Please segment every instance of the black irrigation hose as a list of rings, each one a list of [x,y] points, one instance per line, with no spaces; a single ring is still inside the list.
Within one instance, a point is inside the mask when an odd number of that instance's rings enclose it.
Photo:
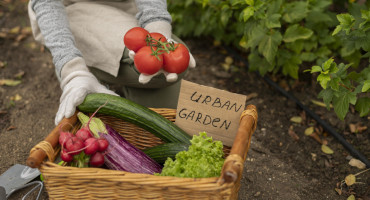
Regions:
[[[358,151],[340,134],[333,128],[307,107],[302,104],[295,96],[286,91],[273,81],[266,76],[262,76],[257,72],[256,74],[260,77],[264,79],[268,84],[277,90],[285,96],[291,100],[292,100],[312,118],[315,120],[327,131],[335,138],[348,150],[351,155],[357,158],[363,162],[367,167],[368,168],[370,168],[370,162],[363,154]],[[234,57],[243,62],[247,69],[249,68],[249,65],[245,58],[244,58],[234,50],[234,49],[227,46],[223,47]]]

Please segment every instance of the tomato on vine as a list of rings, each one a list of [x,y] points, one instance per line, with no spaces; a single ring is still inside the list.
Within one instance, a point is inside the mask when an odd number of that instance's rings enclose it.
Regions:
[[[180,43],[178,44],[173,44],[173,49],[170,48],[170,50],[168,53],[164,53],[163,56],[164,61],[163,62],[163,69],[168,72],[180,74],[186,70],[189,64],[190,56],[189,52],[185,45],[184,45]]]
[[[163,34],[155,32],[151,32],[153,33],[149,33],[149,35],[147,37],[147,45],[150,46],[150,45],[159,47],[161,46],[160,42],[165,43],[167,42],[167,40],[165,36]]]
[[[143,28],[139,27],[135,27],[126,32],[126,33],[124,36],[124,43],[125,45],[128,49],[133,51],[136,52],[141,48],[147,45],[146,40],[146,38],[149,33],[148,31]]]
[[[179,74],[185,71],[189,65],[190,55],[188,50],[186,46],[182,44],[175,44],[172,42],[168,42],[166,38],[163,34],[155,32],[150,33],[146,30],[140,27],[136,27],[131,29],[125,34],[124,39],[125,44],[127,48],[135,52],[134,63],[136,67],[139,72],[144,74],[151,75],[156,73],[162,68],[166,71],[170,73],[175,73]]]
[[[144,46],[136,53],[134,59],[134,63],[137,69],[140,73],[151,75],[157,72],[162,68],[163,64],[163,56],[156,51],[156,48],[148,46]]]

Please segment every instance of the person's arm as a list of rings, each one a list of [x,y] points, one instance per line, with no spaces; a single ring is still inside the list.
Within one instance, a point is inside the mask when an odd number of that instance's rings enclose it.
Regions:
[[[45,46],[49,49],[52,55],[54,64],[56,68],[56,74],[60,82],[60,86],[63,91],[60,100],[58,111],[55,118],[55,124],[57,125],[64,117],[67,118],[74,114],[77,106],[83,102],[87,94],[92,93],[105,93],[113,95],[117,95],[99,83],[97,79],[88,69],[80,51],[77,48],[75,44],[75,40],[70,30],[66,12],[61,0],[31,0],[31,7],[36,15],[36,19],[45,42]]]
[[[139,26],[144,28],[148,30],[150,32],[157,32],[161,33],[167,38],[171,38],[172,30],[171,24],[172,20],[171,16],[167,9],[167,4],[166,0],[135,0],[138,11],[139,12],[135,15],[138,21]]]
[[[62,69],[66,64],[72,60],[79,60],[80,65],[74,64],[72,68],[74,68],[73,71],[79,70],[86,71],[88,67],[84,66],[84,61],[82,58],[82,54],[75,45],[75,40],[70,30],[66,12],[65,13],[65,8],[61,0],[31,0],[31,6],[34,11],[36,15],[36,19],[38,23],[42,36],[44,37],[45,45],[50,51],[52,55],[54,64],[56,68],[56,73],[58,78],[61,79],[61,73]]]

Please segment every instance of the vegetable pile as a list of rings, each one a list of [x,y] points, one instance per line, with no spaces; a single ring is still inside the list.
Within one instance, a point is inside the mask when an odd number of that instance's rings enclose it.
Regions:
[[[207,136],[206,132],[200,132],[199,135],[194,135],[191,140],[191,144],[187,151],[182,151],[176,154],[175,159],[169,158],[165,162],[161,173],[155,175],[166,176],[186,177],[197,178],[216,177],[220,176],[221,171],[224,161],[223,145],[221,141],[215,141],[210,137]]]
[[[169,42],[162,34],[158,33],[150,33],[143,28],[139,27],[135,27],[126,32],[124,39],[124,43],[127,48],[135,52],[134,61],[136,68],[139,72],[147,75],[151,75],[156,73],[162,69],[167,72],[172,73],[180,74],[186,70],[189,64],[190,56],[188,49],[184,45],[180,43]]]
[[[72,166],[81,167],[105,167],[114,170],[120,170],[135,173],[141,173],[165,176],[190,177],[196,178],[209,177],[216,177],[220,175],[224,160],[223,145],[221,141],[213,141],[212,137],[208,137],[206,132],[201,132],[197,135],[190,136],[185,132],[163,116],[153,111],[148,108],[137,104],[127,99],[107,94],[89,94],[78,108],[81,112],[77,114],[83,127],[74,134],[67,132],[61,132],[59,140],[62,147],[62,151],[61,156],[63,160]],[[152,133],[165,143],[153,147],[149,147],[141,151],[130,143],[115,130],[102,122],[99,118],[93,117],[97,113],[108,115],[130,122]],[[90,118],[82,113],[83,112],[89,113],[95,112]]]

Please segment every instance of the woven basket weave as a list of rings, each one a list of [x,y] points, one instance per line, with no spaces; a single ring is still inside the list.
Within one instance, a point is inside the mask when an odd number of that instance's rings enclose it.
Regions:
[[[68,128],[55,127],[45,140],[36,145],[31,151],[26,163],[31,167],[38,167],[44,178],[44,184],[46,188],[50,199],[119,199],[189,199],[193,200],[204,199],[237,199],[243,169],[252,134],[256,128],[257,120],[257,111],[254,105],[249,105],[241,117],[239,129],[232,148],[224,147],[224,151],[227,156],[223,166],[221,176],[210,178],[184,178],[157,176],[145,174],[141,174],[98,168],[80,168],[56,165],[53,161],[58,155],[60,148],[56,141],[49,140],[54,135],[59,135],[60,129],[67,132]],[[163,143],[160,139],[148,132],[134,125],[119,119],[109,116],[99,114],[99,118],[118,132],[128,141],[140,149],[157,145]],[[176,110],[172,109],[151,109],[165,117],[171,121],[175,121]],[[69,131],[76,131],[78,124],[76,115],[68,119],[64,119],[60,124],[70,123],[75,128]],[[40,161],[35,161],[36,157]]]

